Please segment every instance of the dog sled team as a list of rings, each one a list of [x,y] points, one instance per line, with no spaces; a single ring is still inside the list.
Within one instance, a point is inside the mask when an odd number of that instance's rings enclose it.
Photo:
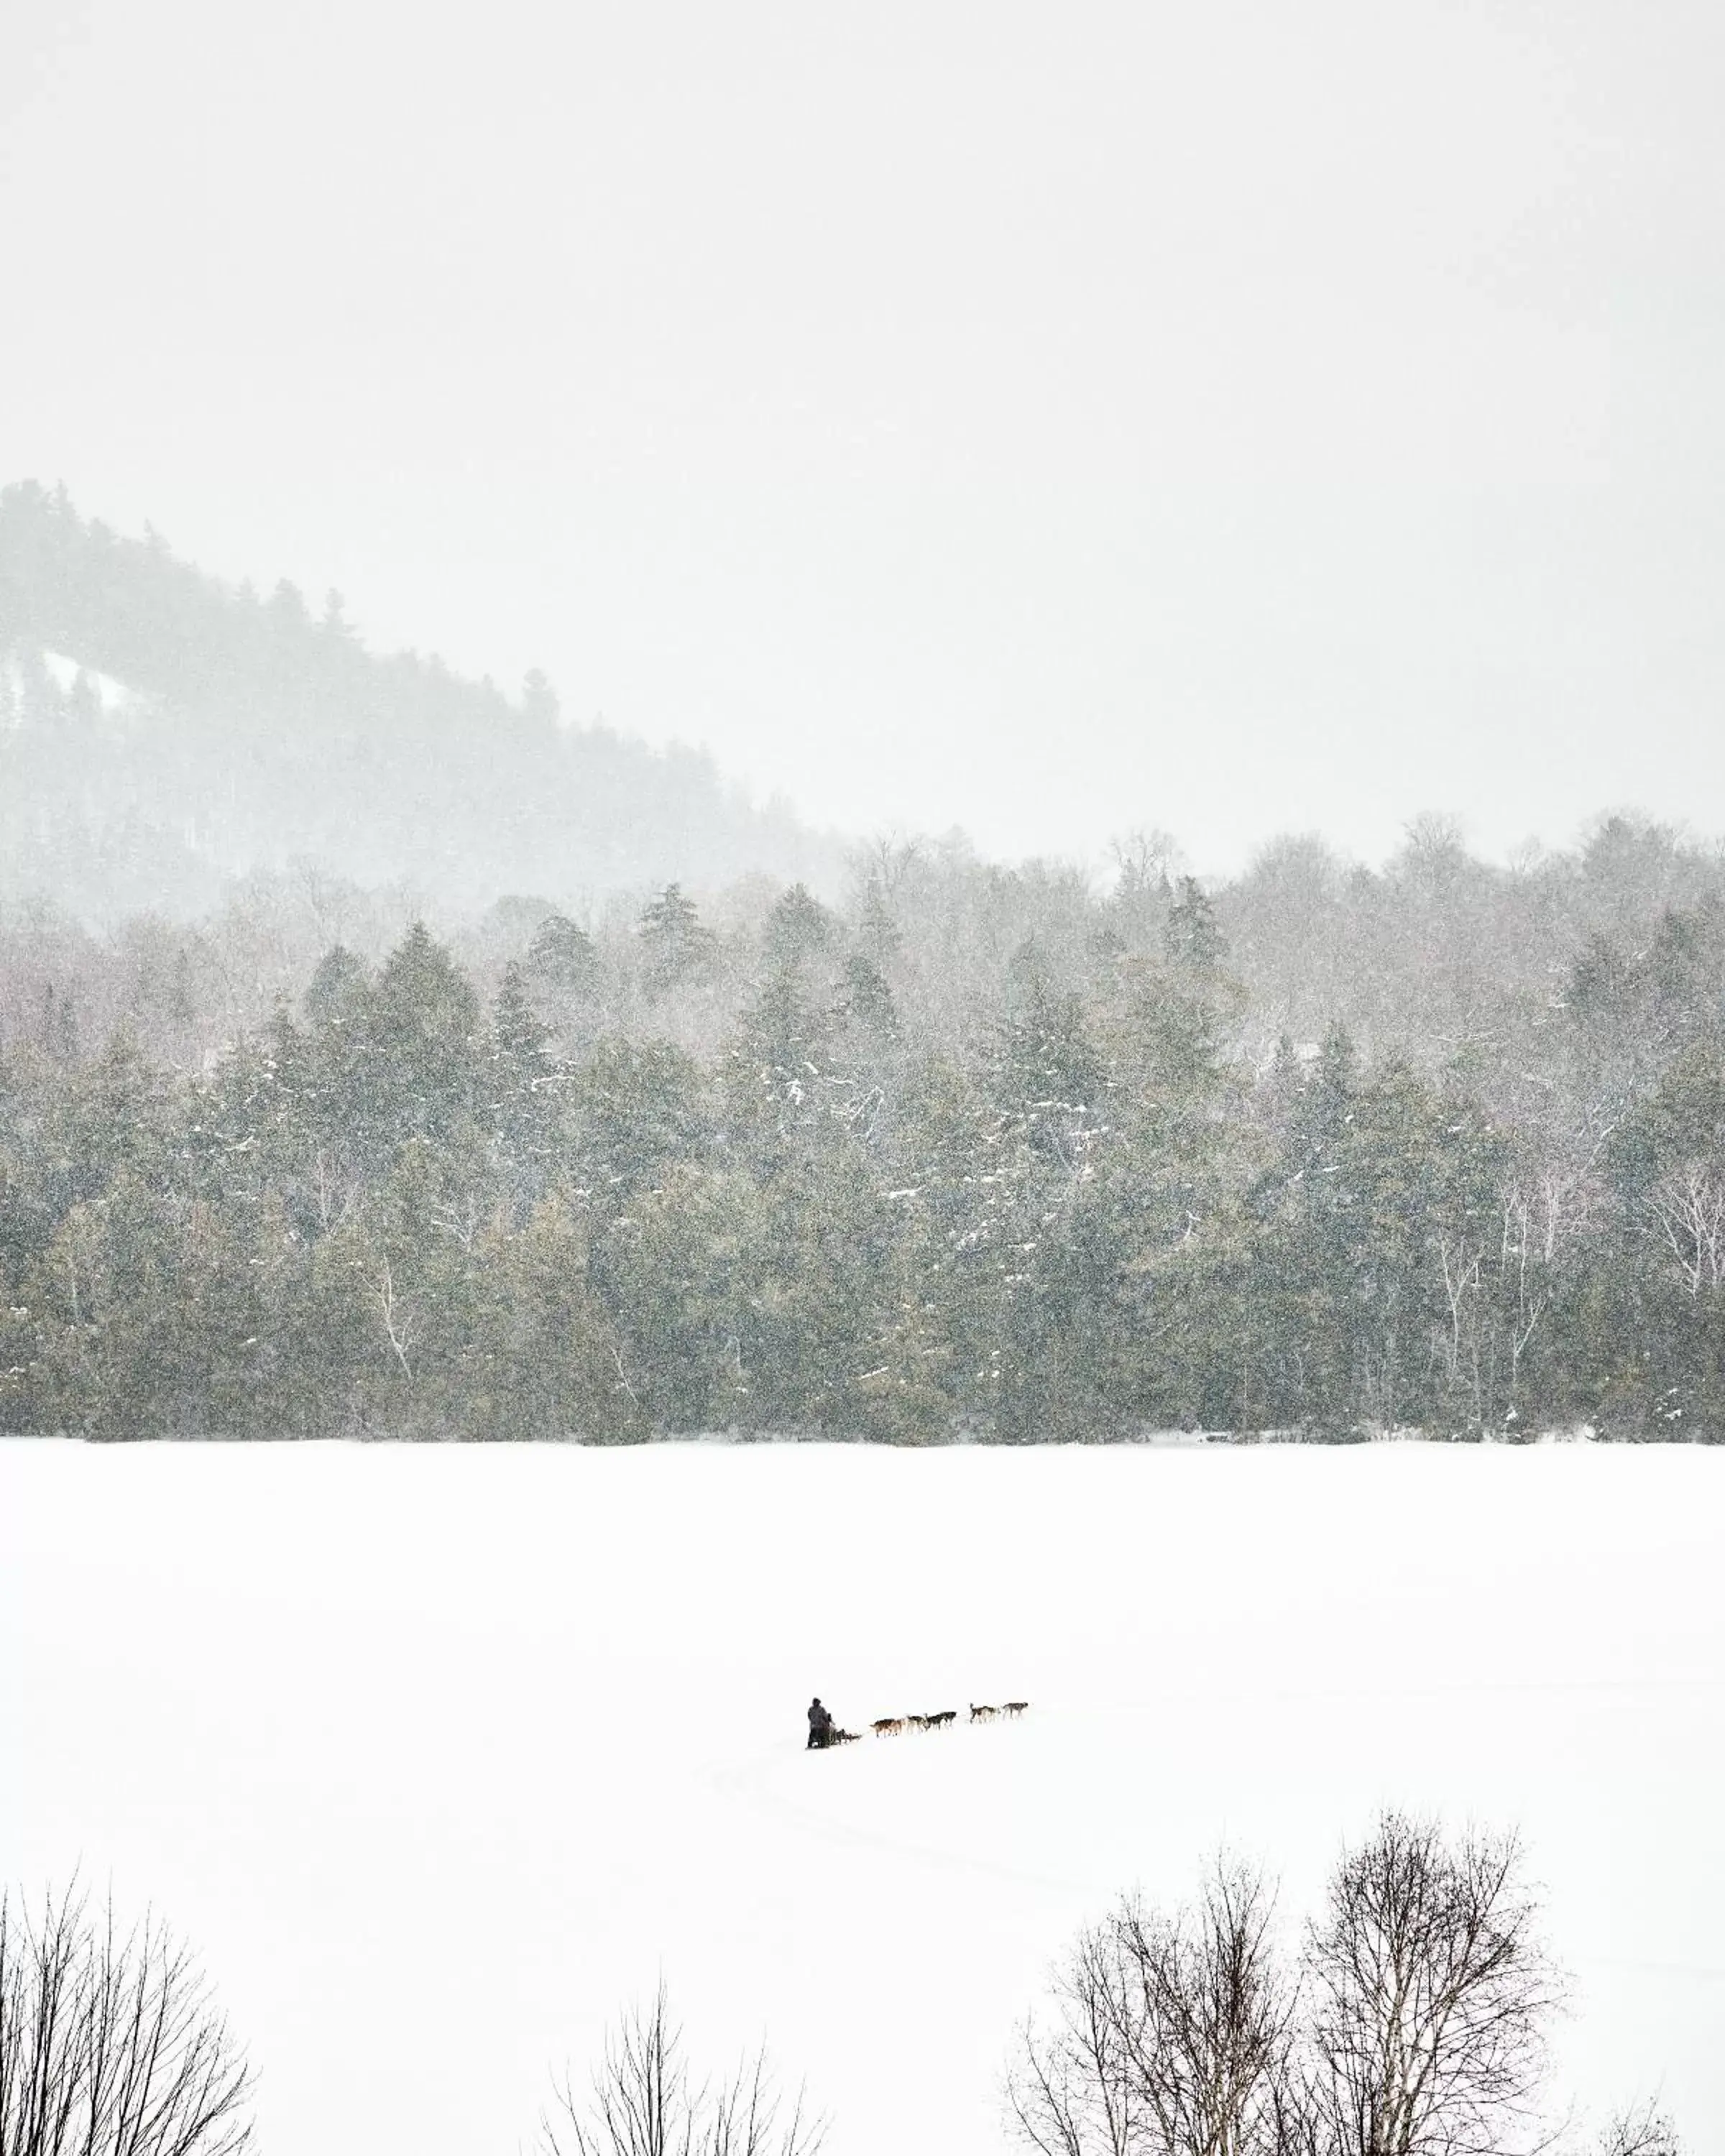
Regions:
[[[808,1712],[809,1734],[807,1748],[815,1749],[859,1741],[861,1732],[841,1728],[818,1697],[813,1700]],[[870,1723],[870,1730],[875,1737],[897,1736],[909,1730],[927,1730],[950,1727],[958,1718],[958,1710],[950,1709],[928,1714],[911,1714],[882,1717]],[[970,1703],[968,1720],[973,1723],[1003,1718],[1018,1718],[1027,1710],[1029,1702],[1014,1699],[999,1705]]]

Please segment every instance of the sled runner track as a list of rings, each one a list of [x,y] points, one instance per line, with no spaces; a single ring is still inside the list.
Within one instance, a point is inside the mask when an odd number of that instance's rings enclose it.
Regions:
[[[1095,1882],[1026,1870],[973,1856],[963,1851],[926,1845],[833,1820],[813,1807],[794,1801],[762,1786],[781,1757],[776,1747],[755,1756],[752,1762],[732,1769],[711,1772],[706,1779],[719,1794],[795,1825],[818,1840],[901,1858],[947,1873],[973,1873],[988,1878],[1063,1897],[1093,1892]]]

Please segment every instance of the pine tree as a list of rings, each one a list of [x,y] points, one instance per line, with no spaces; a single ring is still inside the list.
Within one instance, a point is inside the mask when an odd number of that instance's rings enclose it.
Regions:
[[[877,878],[870,878],[865,890],[857,929],[857,940],[862,950],[877,968],[884,968],[897,953],[903,943],[901,932]]]
[[[1170,960],[1178,966],[1199,973],[1214,971],[1226,955],[1226,943],[1216,918],[1214,905],[1195,877],[1181,877],[1176,898],[1163,927],[1164,947]]]
[[[532,988],[565,1004],[589,995],[597,987],[603,969],[593,939],[572,921],[556,911],[546,917],[536,930],[527,953],[526,972]]]
[[[554,729],[560,724],[561,711],[559,701],[552,683],[541,670],[536,668],[529,670],[523,681],[521,704],[522,716],[534,727],[547,732]]]
[[[649,994],[660,995],[704,973],[712,962],[716,940],[701,921],[696,905],[674,881],[642,911],[639,932],[643,952],[643,973]]]
[[[339,942],[332,946],[320,960],[304,997],[305,1016],[317,1025],[339,1024],[357,1015],[363,1009],[369,983],[366,968],[355,955]]]
[[[371,1091],[382,1129],[395,1144],[415,1134],[448,1133],[476,1105],[479,1081],[479,1005],[475,992],[446,948],[432,939],[423,921],[417,921],[382,968],[368,1017]]]
[[[891,987],[876,962],[864,952],[857,951],[847,957],[839,993],[838,1010],[847,1022],[883,1044],[897,1040],[900,1034],[900,1022]]]
[[[764,952],[768,966],[774,968],[800,964],[824,953],[836,938],[838,925],[834,916],[798,882],[777,901],[768,917],[764,937]]]
[[[512,962],[506,967],[492,1010],[490,1050],[490,1106],[495,1132],[510,1163],[520,1194],[536,1197],[544,1186],[548,1165],[549,1137],[554,1118],[556,1071],[547,1050],[550,1033],[531,1007],[521,966]]]

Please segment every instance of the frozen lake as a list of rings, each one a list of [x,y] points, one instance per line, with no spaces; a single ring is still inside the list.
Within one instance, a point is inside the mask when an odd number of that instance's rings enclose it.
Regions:
[[[1725,1751],[1725,1449],[982,1450],[84,1447],[0,1443],[0,1869],[32,1892],[77,1867],[131,1910],[151,1899],[196,1944],[259,2071],[263,2143],[279,2156],[475,2156],[527,2140],[554,2062],[591,2054],[615,2008],[666,1976],[696,2055],[722,2066],[758,2036],[833,2117],[832,2156],[1000,2150],[999,2072],[1015,2025],[1075,1926],[1127,1885],[1178,1896],[1220,1840],[1281,1871],[1289,1911],[1306,1907],[1338,1845],[1386,1802],[1522,1828],[1577,1993],[1562,2048],[1571,2084],[1589,2102],[1663,2090],[1697,2156],[1725,2145],[1725,1866],[1719,1822]],[[803,1707],[818,1691],[846,1723],[1023,1694],[1026,1720],[805,1754]]]

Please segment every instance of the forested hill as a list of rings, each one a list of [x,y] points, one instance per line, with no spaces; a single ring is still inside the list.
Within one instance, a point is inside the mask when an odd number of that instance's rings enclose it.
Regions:
[[[92,920],[145,909],[187,916],[215,905],[233,878],[301,860],[370,886],[405,882],[439,907],[475,906],[522,887],[575,901],[675,879],[709,886],[755,870],[831,889],[839,874],[838,848],[780,812],[761,812],[726,788],[710,758],[680,748],[660,753],[608,730],[564,726],[551,684],[533,674],[516,700],[413,653],[380,657],[364,648],[333,592],[316,612],[285,582],[265,598],[182,562],[157,536],[129,540],[79,516],[64,495],[25,482],[0,491],[0,898],[44,896]]]

